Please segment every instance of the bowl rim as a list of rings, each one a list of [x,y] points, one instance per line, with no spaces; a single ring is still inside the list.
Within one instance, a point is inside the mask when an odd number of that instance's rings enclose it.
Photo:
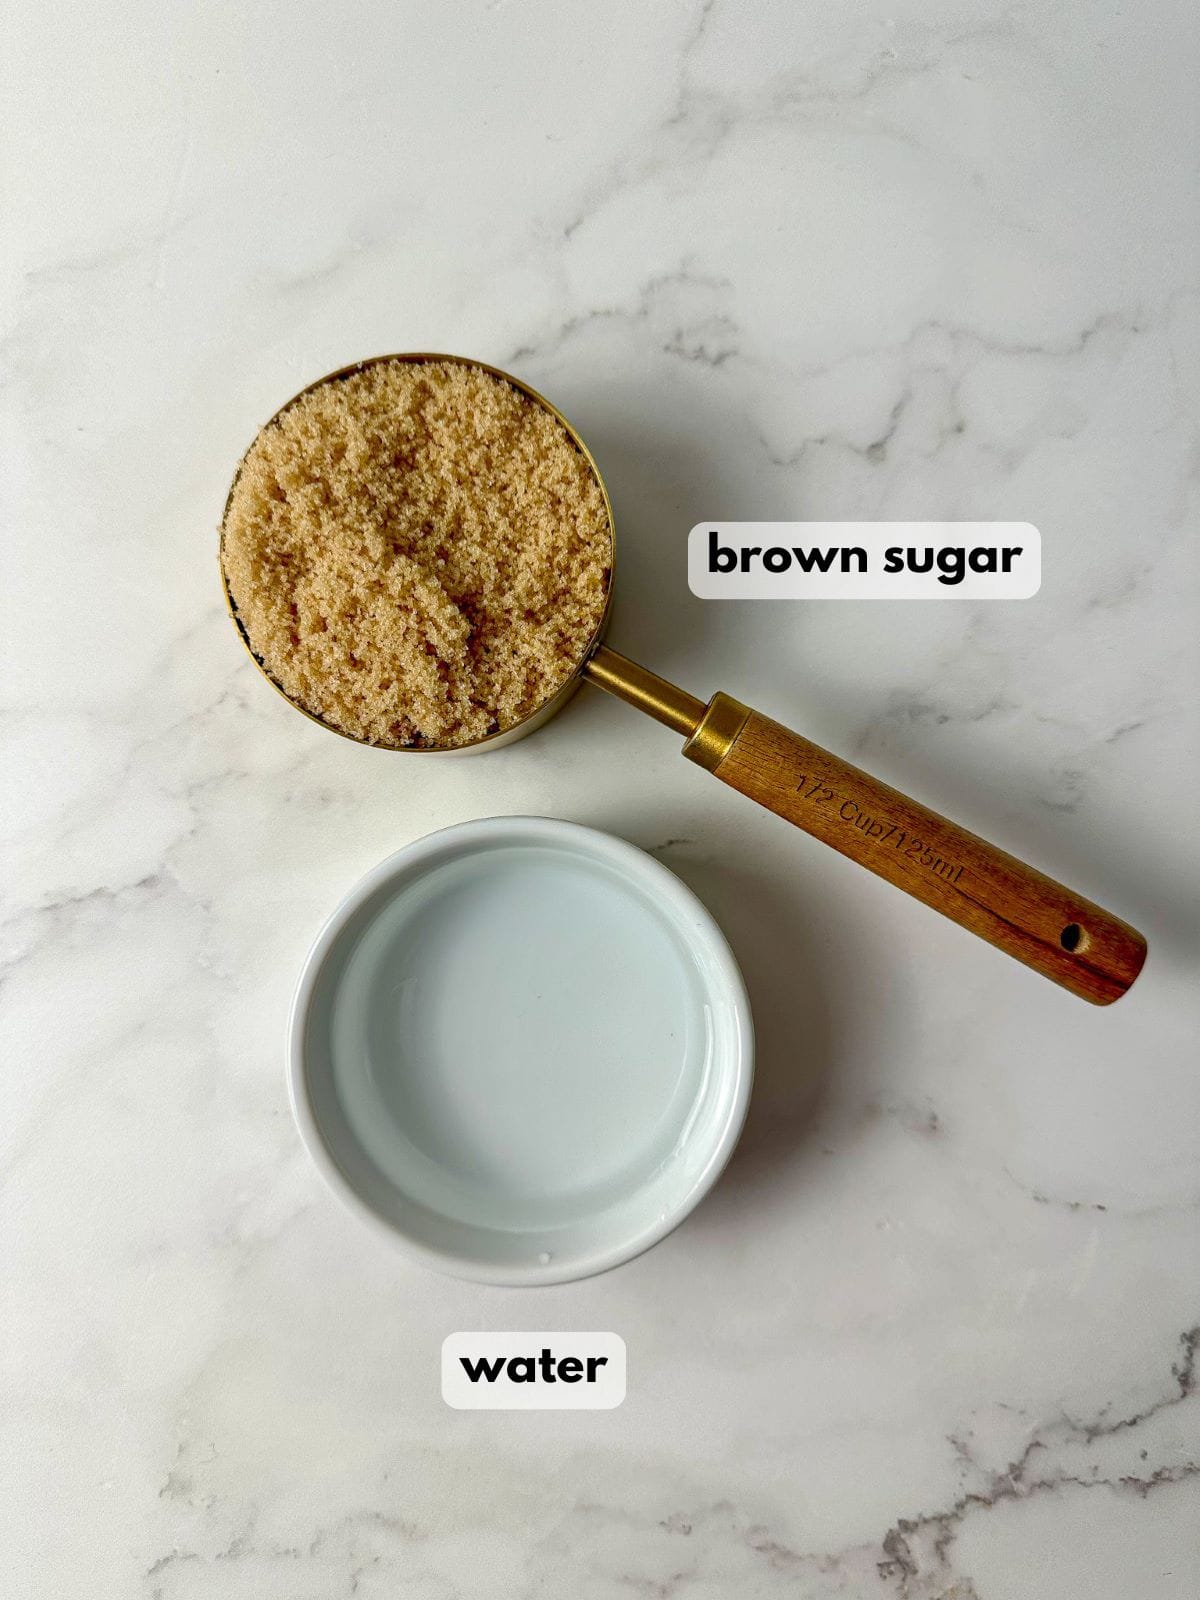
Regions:
[[[754,1048],[753,1025],[745,982],[724,932],[703,902],[672,870],[634,844],[602,830],[556,818],[514,815],[487,817],[455,824],[420,837],[384,859],[359,879],[324,920],[304,959],[292,997],[287,1026],[286,1063],[290,1107],[301,1141],[329,1189],[347,1208],[409,1259],[450,1276],[493,1285],[534,1286],[569,1282],[600,1274],[637,1257],[675,1229],[708,1194],[727,1165],[743,1129],[753,1081]],[[545,1263],[503,1265],[441,1249],[413,1237],[372,1207],[342,1170],[325,1141],[311,1097],[306,1068],[306,1036],[317,983],[324,966],[356,912],[382,888],[424,864],[426,870],[506,841],[566,846],[622,867],[655,899],[685,919],[712,962],[711,991],[732,1009],[735,1043],[719,1068],[732,1082],[728,1110],[693,1182],[676,1202],[619,1243],[603,1245]]]

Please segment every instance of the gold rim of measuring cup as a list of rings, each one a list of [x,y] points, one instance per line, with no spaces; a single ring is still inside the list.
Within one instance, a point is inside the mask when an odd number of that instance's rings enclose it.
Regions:
[[[609,492],[594,457],[573,424],[542,394],[507,371],[472,358],[442,353],[408,352],[374,356],[340,368],[310,383],[281,406],[258,431],[239,462],[222,512],[218,558],[227,610],[244,647],[262,676],[291,707],[321,728],[357,744],[396,753],[417,754],[461,753],[513,741],[533,731],[565,705],[580,685],[584,667],[605,636],[611,612],[615,575],[615,524]],[[417,746],[376,744],[332,724],[296,701],[275,679],[253,647],[231,591],[224,561],[225,526],[231,502],[247,457],[258,437],[309,393],[330,383],[337,382],[376,365],[395,362],[418,364],[451,363],[482,370],[512,386],[556,418],[591,469],[599,487],[608,521],[610,544],[609,577],[603,615],[570,674],[539,706],[511,727],[460,744]]]

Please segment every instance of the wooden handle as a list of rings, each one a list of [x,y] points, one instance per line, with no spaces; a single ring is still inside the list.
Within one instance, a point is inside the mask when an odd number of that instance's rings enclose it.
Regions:
[[[1075,994],[1095,1004],[1109,1004],[1128,990],[1144,963],[1147,943],[1137,931],[1095,904],[802,737],[724,695],[716,695],[684,751],[727,784],[881,876]]]

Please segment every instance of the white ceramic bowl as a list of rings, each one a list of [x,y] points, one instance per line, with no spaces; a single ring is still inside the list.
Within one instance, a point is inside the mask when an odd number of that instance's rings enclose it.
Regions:
[[[290,1018],[288,1054],[292,1106],[304,1143],[333,1190],[370,1224],[427,1265],[460,1277],[501,1284],[549,1284],[599,1273],[639,1254],[674,1228],[711,1188],[733,1150],[744,1120],[752,1078],[752,1026],[744,984],[724,936],[699,900],[664,865],[622,840],[566,821],[506,816],[466,823],[423,838],[386,860],[357,884],[322,928],[302,970]]]

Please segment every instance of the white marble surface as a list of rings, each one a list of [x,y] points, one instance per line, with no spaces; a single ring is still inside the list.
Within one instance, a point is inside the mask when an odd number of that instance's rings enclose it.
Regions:
[[[914,1596],[914,1600],[1193,1600],[1200,1588],[1200,1187],[1195,918],[1196,15],[1186,0],[873,0],[845,5],[751,2],[186,7],[15,3],[3,51],[5,532],[2,1439],[0,1586],[16,1597],[275,1598]],[[259,422],[304,381],[361,354],[411,347],[458,350],[513,368],[553,396],[592,442],[617,502],[623,547],[614,643],[705,695],[720,686],[793,723],[1111,905],[1148,933],[1152,959],[1134,994],[1107,1013],[1075,1001],[711,782],[661,729],[590,690],[536,738],[476,761],[412,762],[329,738],[292,713],[256,678],[221,611],[213,536],[231,468]],[[580,1286],[521,1293],[459,1285],[407,1267],[333,1204],[299,1150],[285,1102],[280,1043],[291,981],[318,920],[357,875],[405,840],[462,817],[531,810],[602,825],[661,854],[720,916],[746,968],[761,1036],[761,1074],[747,1137],[719,1190],[674,1237],[631,1266]],[[684,535],[695,520],[715,517],[1029,518],[1045,538],[1044,590],[1024,604],[701,604],[684,587]],[[437,1353],[446,1332],[483,1326],[612,1328],[629,1343],[629,1399],[613,1414],[453,1414],[438,1398]]]

